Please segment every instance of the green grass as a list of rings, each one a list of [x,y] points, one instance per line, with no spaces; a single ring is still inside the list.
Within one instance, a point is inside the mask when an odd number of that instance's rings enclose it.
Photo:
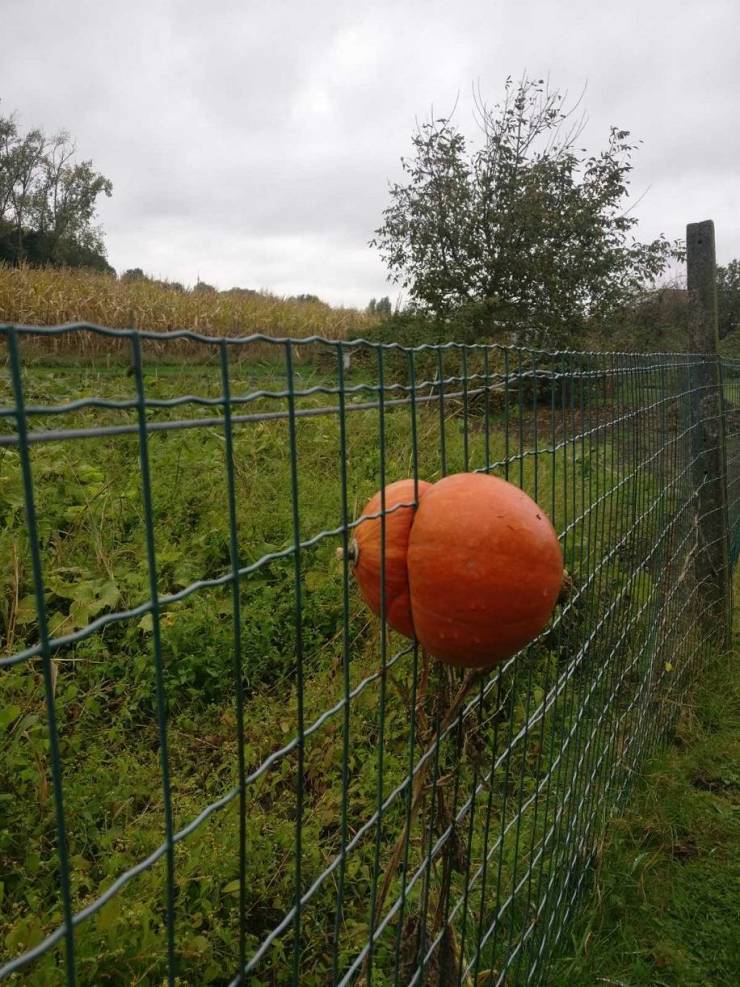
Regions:
[[[738,671],[739,647],[712,663],[705,677],[681,709],[672,743],[652,760],[638,780],[630,809],[610,822],[588,899],[552,972],[552,986],[587,987],[600,983],[639,987],[735,987],[740,978],[740,677]]]
[[[510,477],[536,497],[560,529],[570,525],[565,559],[578,587],[637,516],[648,513],[551,635],[544,637],[440,748],[438,774],[447,806],[463,801],[495,744],[515,734],[609,605],[620,601],[559,701],[491,783],[492,829],[507,825],[564,744],[564,770],[532,811],[508,829],[497,857],[502,898],[533,857],[566,791],[575,790],[562,818],[567,833],[585,774],[576,772],[576,745],[600,725],[608,686],[617,685],[606,722],[613,733],[597,731],[586,761],[603,796],[615,794],[632,771],[629,760],[613,763],[610,744],[638,730],[643,704],[630,705],[655,655],[656,626],[666,648],[675,642],[675,676],[664,675],[658,658],[654,715],[698,662],[691,614],[676,614],[669,627],[656,624],[675,568],[665,554],[642,567],[680,492],[663,493],[661,472],[682,467],[660,459],[630,479],[630,465],[654,448],[661,422],[643,417],[628,440],[562,442],[598,419],[611,420],[616,408],[595,400],[581,418],[540,408],[537,428],[523,394],[507,429],[500,401],[487,422],[478,404],[464,418],[460,401],[448,401],[443,422],[436,402],[418,405],[418,475],[428,480],[555,443],[557,451],[512,462]],[[54,667],[75,911],[89,904],[122,873],[162,844],[163,805],[153,684],[151,617],[122,621],[60,653]],[[305,723],[312,723],[350,688],[373,676],[350,705],[347,817],[350,838],[406,776],[413,725],[417,754],[432,741],[435,717],[454,685],[437,667],[423,688],[414,657],[395,634],[387,641],[387,656],[399,655],[389,673],[380,676],[380,628],[350,587],[348,662],[343,662],[342,568],[333,554],[341,539],[333,535],[305,550],[302,561]],[[137,436],[125,435],[35,445],[32,453],[50,629],[63,635],[112,610],[134,607],[149,597]],[[61,920],[51,774],[42,675],[36,662],[0,671],[0,962],[40,942]],[[233,788],[237,778],[231,593],[227,586],[204,589],[163,610],[162,639],[175,829]],[[212,426],[150,435],[159,594],[173,594],[197,579],[220,576],[230,567],[223,428]],[[296,735],[298,701],[293,561],[276,559],[241,581],[246,763],[249,772]],[[177,958],[183,983],[228,984],[238,960],[238,807],[236,799],[176,847]],[[166,974],[163,862],[134,880],[75,934],[81,983],[159,985]],[[297,756],[285,755],[248,790],[248,955],[283,918],[294,902]],[[276,420],[237,426],[234,441],[240,558],[246,564],[293,544],[288,424]],[[339,711],[305,742],[301,885],[304,891],[341,849],[343,721]],[[5,447],[0,456],[0,608],[5,654],[35,641],[35,613],[18,453]],[[300,533],[304,539],[341,524],[338,416],[302,418],[297,425]],[[380,882],[404,819],[405,801],[399,797],[348,857],[337,950],[341,970],[366,942],[372,888]],[[132,397],[135,385],[122,368],[59,364],[26,368],[27,401],[57,405],[83,396]],[[302,926],[301,985],[323,987],[331,979],[338,872],[334,872],[305,909]],[[379,484],[381,455],[377,411],[347,414],[347,467],[350,516],[356,517]],[[145,374],[148,396],[219,395],[218,366],[154,365]],[[384,436],[386,481],[412,474],[409,407],[387,409]],[[284,371],[276,364],[239,363],[232,368],[232,395],[285,388]],[[269,950],[250,987],[291,983],[293,940],[289,929]],[[34,420],[34,427],[84,427],[135,422],[131,409],[88,409]],[[410,839],[410,873],[425,859],[429,830],[442,827],[442,812],[427,796]],[[10,982],[42,987],[64,983],[58,947]],[[517,898],[496,945],[489,944],[484,967],[504,960],[527,916]],[[393,922],[378,943],[374,984],[392,983],[397,929]],[[471,869],[481,862],[487,789],[471,811]],[[298,367],[297,387],[335,384],[331,368],[308,361]],[[411,894],[399,941],[406,951],[425,890],[420,880]],[[570,864],[566,837],[539,865],[557,882]],[[188,404],[150,413],[157,419],[216,415],[219,409]],[[496,906],[490,894],[482,903],[479,884],[470,893],[471,916],[481,909],[484,928]],[[357,360],[348,384],[378,384],[372,364]],[[284,399],[263,397],[238,411],[284,410]],[[385,384],[406,381],[404,360],[389,359]],[[654,401],[653,391],[623,390],[621,405]],[[298,399],[301,408],[332,404],[336,395],[316,394]],[[462,898],[464,874],[453,868],[450,898]],[[430,890],[432,907],[443,877],[436,863]],[[410,701],[414,681],[420,686],[416,710]],[[368,401],[373,395],[360,391],[347,401]],[[461,374],[450,354],[446,373]],[[671,537],[679,545],[682,520]]]

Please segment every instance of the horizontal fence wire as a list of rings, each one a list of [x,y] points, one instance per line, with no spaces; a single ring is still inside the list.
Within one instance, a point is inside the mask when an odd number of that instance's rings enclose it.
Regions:
[[[411,347],[371,342],[137,332],[80,324],[56,327],[0,326],[8,358],[0,396],[0,540],[9,562],[1,590],[0,729],[6,748],[0,798],[0,981],[35,984],[139,983],[448,985],[541,983],[588,880],[590,862],[609,816],[623,804],[638,766],[674,728],[687,691],[722,639],[721,630],[700,619],[706,593],[697,564],[710,529],[727,542],[727,580],[740,552],[740,362],[693,354],[588,353],[452,343]],[[537,640],[466,689],[461,677],[367,612],[352,577],[349,547],[366,501],[385,484],[406,477],[432,482],[457,471],[497,474],[527,491],[552,518],[572,585]],[[54,359],[46,343],[65,333],[115,343],[113,366]],[[701,514],[707,436],[721,449],[726,497],[718,527]],[[378,510],[383,538],[390,507]]]

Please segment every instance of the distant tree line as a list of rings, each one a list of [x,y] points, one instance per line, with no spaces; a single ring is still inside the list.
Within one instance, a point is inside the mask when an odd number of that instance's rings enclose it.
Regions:
[[[674,340],[688,340],[689,324],[689,296],[683,279],[671,284],[663,285],[645,292],[632,303],[624,308],[610,324],[610,328],[630,328],[636,338],[657,348],[663,345],[661,341],[666,331],[678,330],[679,334]],[[724,339],[733,334],[740,334],[740,260],[734,258],[726,265],[718,265],[716,270],[718,333],[720,339]]]
[[[366,309],[366,312],[371,315],[378,315],[382,317],[390,316],[392,313],[392,307],[390,299],[387,295],[379,299],[372,298],[369,303]]]
[[[158,279],[146,274],[141,267],[127,269],[119,275],[119,281],[124,284],[143,283],[164,287],[179,292],[185,292],[186,288],[181,282]]]
[[[733,259],[725,266],[717,266],[718,320],[720,338],[724,338],[740,329],[740,259]]]
[[[13,116],[0,116],[0,261],[16,265],[24,262],[34,265],[79,266],[112,271],[106,259],[102,230],[96,224],[96,210],[99,197],[112,195],[112,182],[95,169],[91,160],[77,160],[75,141],[64,130],[50,137],[38,128],[22,133]]]
[[[227,296],[235,296],[243,299],[267,294],[253,289],[235,286],[219,292],[215,286],[198,278],[192,288],[188,289],[181,282],[157,279],[145,273],[143,269],[138,267],[128,269],[121,273],[119,280],[123,283],[144,283],[170,289],[179,292],[190,291],[195,294],[202,295],[220,294]],[[325,309],[330,309],[329,305],[314,294],[301,294],[293,296],[288,296],[283,300],[300,304],[306,304],[317,305]]]

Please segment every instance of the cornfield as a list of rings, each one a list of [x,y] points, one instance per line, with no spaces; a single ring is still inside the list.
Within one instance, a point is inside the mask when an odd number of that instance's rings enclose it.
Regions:
[[[120,329],[145,329],[152,332],[164,332],[187,328],[204,335],[233,336],[255,333],[301,338],[314,335],[343,339],[361,333],[378,320],[356,309],[333,308],[319,301],[286,300],[264,293],[254,293],[240,289],[225,292],[205,291],[184,291],[173,285],[150,280],[122,281],[109,274],[75,269],[12,267],[0,264],[0,321],[32,325],[55,324],[83,321]],[[118,340],[103,335],[70,333],[37,340],[34,350],[52,357],[71,355],[86,358],[115,355],[122,351]],[[175,358],[180,351],[169,344],[166,355]]]

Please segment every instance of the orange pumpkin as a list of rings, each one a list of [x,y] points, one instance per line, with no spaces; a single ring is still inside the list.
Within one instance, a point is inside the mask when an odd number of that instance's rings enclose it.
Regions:
[[[416,499],[414,479],[403,479],[385,487],[385,618],[392,627],[406,636],[413,637],[414,631],[411,615],[407,569],[407,553],[409,537],[416,509],[412,506],[396,506],[400,504],[414,505]],[[382,529],[381,518],[367,516],[380,514],[382,505],[380,491],[365,506],[362,519],[355,529],[352,547],[353,570],[365,602],[375,614],[380,614],[381,586],[381,549]],[[418,484],[419,503],[433,485],[419,479]]]
[[[548,517],[528,495],[507,481],[488,475],[467,473],[445,477],[426,491],[414,517],[408,544],[407,563],[413,627],[418,641],[430,654],[455,666],[483,668],[502,662],[534,638],[546,626],[563,584],[563,557],[558,538]]]

